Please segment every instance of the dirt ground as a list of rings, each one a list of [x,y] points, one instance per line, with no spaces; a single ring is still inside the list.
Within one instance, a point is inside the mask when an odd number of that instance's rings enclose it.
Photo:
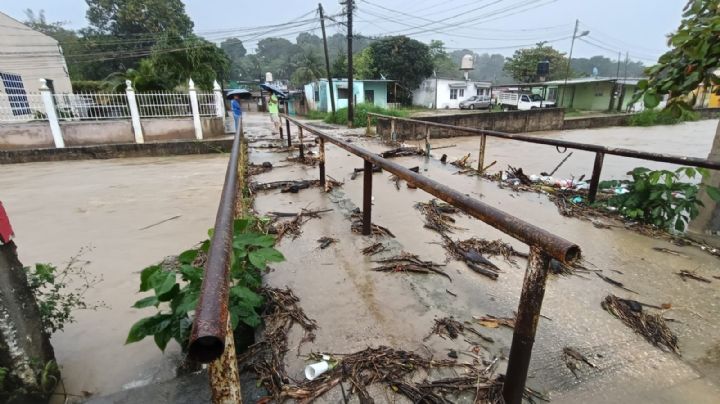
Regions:
[[[545,195],[511,192],[485,180],[455,174],[456,168],[436,161],[441,153],[460,155],[477,150],[478,138],[433,140],[433,146],[456,144],[452,149],[435,151],[434,158],[410,157],[394,159],[406,167],[419,165],[421,173],[579,244],[589,265],[638,293],[630,293],[602,281],[592,273],[549,279],[532,359],[528,385],[549,394],[554,403],[601,402],[674,403],[678,402],[713,403],[720,394],[720,365],[718,358],[720,336],[719,283],[683,282],[675,273],[682,269],[696,270],[705,277],[720,274],[718,260],[693,247],[680,247],[618,228],[608,230],[596,228],[589,222],[563,217]],[[445,268],[452,281],[440,276],[372,272],[373,260],[407,251],[436,262],[445,262],[446,254],[436,233],[423,228],[422,217],[413,205],[431,199],[424,191],[406,189],[404,182],[399,192],[386,172],[373,175],[373,222],[389,228],[398,238],[369,238],[350,233],[349,211],[362,204],[362,175],[352,181],[350,173],[362,165],[362,160],[336,147],[327,146],[327,173],[345,185],[326,195],[315,187],[296,194],[268,191],[259,194],[255,204],[260,213],[272,211],[297,212],[302,208],[334,210],[306,223],[299,239],[285,238],[279,246],[288,259],[266,277],[268,286],[293,288],[307,314],[320,324],[315,342],[302,345],[299,357],[293,351],[303,334],[294,332],[286,362],[293,378],[302,379],[303,356],[311,352],[350,352],[383,345],[445,357],[451,348],[466,353],[478,341],[448,340],[433,336],[424,342],[436,318],[452,316],[461,321],[471,321],[474,315],[512,316],[517,307],[526,262],[520,258],[516,267],[498,258],[491,260],[504,271],[496,282],[469,271],[464,265],[451,259]],[[606,144],[701,156],[704,143],[709,146],[716,120],[645,130],[622,128],[566,132],[553,136],[575,140],[601,139]],[[647,342],[601,308],[600,303],[609,293],[654,304],[670,303],[674,308],[664,313],[680,340],[681,356],[665,352]],[[509,163],[527,168],[527,173],[550,169],[562,158],[553,148],[534,145],[522,146],[493,140],[489,146],[489,159],[497,159],[499,168]],[[318,169],[286,163],[287,153],[267,153],[265,149],[254,149],[250,158],[255,163],[266,161],[285,166],[255,177],[258,182],[292,179],[315,179]],[[528,247],[475,219],[461,217],[454,238],[500,239],[525,252]],[[513,331],[506,328],[486,329],[475,323],[474,327],[496,340],[494,344],[483,343],[485,359],[507,355]],[[597,365],[573,375],[561,359],[564,347],[575,347]],[[378,153],[390,147],[358,136],[362,130],[330,131]],[[579,175],[590,170],[593,161],[576,152],[560,175]],[[622,163],[606,159],[606,177],[619,176],[638,162]],[[380,240],[390,250],[372,258],[361,255],[360,250]],[[391,390],[375,390],[377,402],[393,402],[398,398]],[[326,235],[340,241],[321,251],[316,240]],[[266,130],[253,135],[258,145],[274,138]],[[654,246],[681,251],[682,257],[655,251]],[[322,401],[337,402],[340,391],[334,391]]]

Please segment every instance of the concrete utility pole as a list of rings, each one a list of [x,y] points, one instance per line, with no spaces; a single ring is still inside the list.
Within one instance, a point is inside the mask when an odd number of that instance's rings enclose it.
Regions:
[[[569,75],[570,67],[574,45],[575,39],[583,37],[588,35],[590,31],[584,31],[578,34],[579,23],[579,19],[576,20],[574,31],[572,39],[570,51],[567,64],[565,78],[561,99],[560,107],[564,106],[564,99],[567,88],[567,83]]]
[[[332,76],[329,59],[328,48],[326,35],[324,19],[324,11],[321,3],[318,4],[320,18],[321,28],[323,40],[325,59],[326,69],[328,77],[329,90],[331,107],[332,114],[335,115],[336,111],[334,95],[334,91],[332,79]]]
[[[620,88],[621,84],[619,82],[619,76],[621,60],[621,53],[622,52],[618,51],[617,67],[616,76],[616,80],[613,87],[613,92],[611,95],[611,100],[609,105],[608,112],[612,112],[615,106],[615,102],[619,101],[620,93]]]
[[[348,31],[347,35],[348,49],[348,121],[348,127],[353,128],[354,112],[354,99],[353,76],[353,50],[352,46],[353,36],[353,30],[352,25],[354,6],[355,8],[354,0],[345,0],[344,4],[346,5],[347,19],[347,25]]]

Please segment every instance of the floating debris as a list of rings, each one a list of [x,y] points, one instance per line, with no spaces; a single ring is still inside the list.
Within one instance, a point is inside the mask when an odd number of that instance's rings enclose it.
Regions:
[[[580,366],[586,365],[592,368],[596,368],[596,365],[589,361],[586,356],[581,353],[576,349],[571,347],[565,347],[563,350],[563,359],[565,363],[567,368],[571,371],[576,378],[579,378],[577,372],[580,368]]]
[[[682,271],[675,273],[679,276],[680,276],[683,281],[687,282],[687,279],[691,279],[702,282],[707,283],[711,283],[712,281],[699,275],[694,271],[680,270]]]
[[[394,182],[397,189],[398,190],[400,190],[400,183],[402,179],[395,175],[390,175],[389,180]],[[419,173],[419,166],[415,166],[407,169],[416,173]],[[414,188],[416,187],[411,187],[411,184],[408,184],[408,188]]]
[[[386,250],[386,248],[384,244],[380,243],[375,243],[363,249],[362,252],[365,255],[370,256],[375,255]]]
[[[459,209],[453,206],[443,202],[439,202],[435,199],[433,199],[425,203],[421,202],[416,204],[415,207],[422,212],[425,218],[425,227],[442,234],[456,230],[462,230],[462,228],[454,226],[455,220],[451,215],[459,213]]]
[[[468,154],[461,158],[460,158],[453,162],[450,164],[460,168],[470,168],[470,160],[469,160],[471,155],[469,152]]]
[[[358,207],[351,215],[351,231],[358,234],[362,234],[363,226],[363,217],[362,212]],[[371,235],[375,236],[395,238],[394,234],[388,229],[382,226],[371,223]]]
[[[447,335],[451,339],[456,339],[460,334],[464,334],[466,331],[471,333],[490,343],[494,343],[493,339],[482,334],[473,328],[463,324],[451,317],[445,317],[440,319],[435,319],[435,323],[431,331],[423,340],[428,340],[433,335],[437,335],[443,338]]]
[[[254,164],[252,163],[248,164],[248,168],[247,175],[249,176],[258,175],[267,172],[272,171],[273,167],[272,163],[268,162],[264,162],[261,164]]]
[[[666,253],[668,254],[686,258],[689,257],[685,254],[681,252],[661,247],[653,247],[653,250],[660,252]]]
[[[286,157],[286,161],[295,163],[299,163],[305,165],[314,167],[315,166],[320,162],[319,158],[306,155],[306,156],[301,157],[297,156],[291,156],[287,158]],[[309,150],[307,153],[310,154]]]
[[[453,258],[463,261],[471,270],[494,280],[498,278],[500,270],[497,266],[482,256],[480,252],[473,248],[464,249],[446,235],[442,233],[441,234],[444,240],[444,247]]]
[[[465,250],[475,249],[480,253],[491,257],[496,256],[502,256],[508,263],[516,264],[516,261],[512,259],[512,257],[529,258],[527,253],[516,251],[510,244],[502,242],[502,240],[497,240],[491,241],[479,238],[471,238],[457,242],[457,245],[461,248]]]
[[[656,346],[667,349],[679,355],[678,339],[676,335],[669,329],[664,319],[659,314],[649,314],[644,311],[641,304],[635,301],[619,298],[613,295],[608,295],[601,304],[604,309],[624,322],[624,323],[651,343]]]
[[[301,226],[311,219],[320,219],[320,214],[332,211],[332,209],[313,211],[303,209],[300,213],[295,213],[269,212],[269,215],[273,217],[273,221],[268,225],[268,233],[276,235],[276,239],[278,242],[287,234],[292,235],[293,240],[300,236],[302,233]],[[278,218],[292,217],[291,220],[279,222]]]
[[[252,192],[264,191],[277,189],[281,189],[281,193],[296,193],[303,189],[307,189],[311,187],[318,187],[321,185],[319,180],[286,180],[284,181],[277,181],[266,183],[251,183],[249,187]],[[328,192],[336,187],[344,185],[342,183],[337,181],[328,176],[327,175],[325,190]]]
[[[612,285],[622,289],[631,293],[633,293],[637,294],[639,293],[635,291],[625,287],[623,283],[620,282],[596,272],[595,272],[597,276],[603,280],[604,281]]]
[[[445,265],[438,264],[431,261],[423,261],[416,255],[405,252],[402,253],[394,257],[372,262],[386,264],[372,269],[375,271],[388,272],[408,272],[426,274],[435,273],[447,277],[452,283],[452,278],[440,268]]]
[[[411,147],[400,147],[398,148],[392,149],[379,153],[380,156],[384,158],[389,158],[411,156],[424,156],[425,152],[421,148]]]
[[[324,249],[328,247],[332,244],[337,243],[339,240],[335,238],[327,237],[323,237],[319,239],[318,238],[317,242],[320,243],[320,249]]]
[[[487,315],[482,317],[473,317],[479,324],[485,327],[490,328],[498,328],[499,326],[503,326],[512,329],[514,329],[516,321],[516,317],[496,317],[491,315]]]

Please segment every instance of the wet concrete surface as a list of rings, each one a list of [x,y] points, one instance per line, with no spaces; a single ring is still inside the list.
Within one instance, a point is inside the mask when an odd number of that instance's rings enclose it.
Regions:
[[[720,336],[719,283],[682,282],[675,273],[682,269],[696,270],[705,277],[720,274],[718,260],[693,247],[680,247],[621,229],[600,230],[588,222],[561,216],[545,195],[510,192],[486,180],[454,174],[457,170],[436,160],[444,150],[437,150],[433,159],[407,157],[393,160],[407,167],[420,165],[421,173],[579,244],[589,265],[639,293],[632,294],[607,284],[592,274],[549,279],[540,321],[527,385],[550,394],[554,403],[659,402],[714,403],[720,394],[720,365],[718,358]],[[431,197],[421,190],[396,189],[387,172],[373,175],[373,222],[391,229],[397,239],[376,239],[350,233],[349,211],[362,203],[362,175],[351,181],[352,169],[362,167],[362,160],[334,146],[327,145],[327,174],[346,184],[326,195],[316,188],[289,195],[273,191],[259,193],[255,206],[261,213],[272,211],[297,212],[302,208],[334,210],[304,224],[302,237],[282,240],[280,248],[287,258],[265,277],[268,286],[291,287],[300,298],[303,309],[320,324],[316,340],[299,348],[300,355],[312,352],[349,352],[382,345],[445,357],[450,347],[464,353],[472,345],[462,339],[452,341],[433,336],[424,341],[437,317],[453,316],[461,322],[482,315],[511,316],[517,307],[526,262],[518,258],[516,267],[498,258],[491,260],[504,271],[496,282],[469,271],[463,264],[451,260],[446,265],[453,282],[439,276],[373,272],[371,260],[394,255],[403,250],[420,255],[422,259],[444,262],[447,257],[437,234],[424,228],[421,214],[412,206]],[[702,156],[704,144],[709,146],[716,121],[703,121],[681,126],[645,129],[627,128],[566,132],[552,136],[580,141],[601,138],[603,143],[652,151]],[[676,320],[669,325],[680,339],[681,356],[662,352],[602,309],[600,303],[609,293],[654,304],[673,304],[664,316]],[[551,169],[560,158],[553,148],[535,145],[520,146],[494,140],[489,142],[489,158],[525,168],[527,173]],[[527,247],[474,218],[460,217],[454,239],[474,237],[502,240],[525,252]],[[491,345],[471,336],[468,340],[485,346],[484,358],[507,355],[513,332],[506,328],[486,329],[475,323],[476,328],[496,340]],[[317,168],[291,165],[255,177],[256,182],[317,178]],[[580,371],[576,379],[562,360],[562,349],[568,346],[577,348],[598,366]],[[304,360],[294,352],[303,334],[294,330],[287,359],[290,376],[301,380]],[[390,148],[374,140],[357,137],[363,130],[328,130],[374,152]],[[478,138],[435,140],[432,146],[454,144],[457,155],[476,151]],[[287,153],[271,153],[258,149],[251,151],[251,161],[286,165]],[[561,175],[578,174],[586,163],[589,170],[593,161],[574,155]],[[362,255],[359,250],[379,240],[389,245],[390,251],[371,258]],[[615,178],[634,166],[635,161],[619,168],[606,158],[606,176]],[[323,251],[316,240],[324,235],[341,240]],[[396,399],[392,391],[376,390],[378,403]],[[684,256],[672,256],[652,249],[660,246],[682,252]],[[273,139],[267,131],[256,131],[250,138]],[[337,402],[340,392],[333,391],[322,402]],[[663,144],[664,140],[672,141],[675,149]]]
[[[170,344],[164,356],[150,338],[134,344],[124,345],[130,326],[139,319],[152,314],[152,309],[136,310],[130,306],[144,295],[138,294],[140,270],[170,255],[177,254],[201,241],[213,223],[229,156],[219,155],[16,164],[2,167],[0,178],[0,195],[15,230],[19,256],[25,266],[47,261],[61,267],[82,248],[91,248],[82,258],[91,261],[85,268],[90,274],[102,277],[103,281],[85,295],[89,303],[103,301],[109,308],[74,313],[77,321],[51,337],[62,372],[66,391],[76,395],[103,394],[173,378],[179,357],[179,346]],[[180,217],[157,224],[176,216]]]

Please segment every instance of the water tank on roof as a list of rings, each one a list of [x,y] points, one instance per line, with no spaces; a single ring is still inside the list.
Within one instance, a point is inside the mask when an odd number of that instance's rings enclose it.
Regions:
[[[265,80],[267,83],[271,83],[273,81],[273,77],[271,72],[266,72],[265,75]]]
[[[460,70],[473,70],[474,68],[474,56],[469,54],[462,57],[461,64]]]

